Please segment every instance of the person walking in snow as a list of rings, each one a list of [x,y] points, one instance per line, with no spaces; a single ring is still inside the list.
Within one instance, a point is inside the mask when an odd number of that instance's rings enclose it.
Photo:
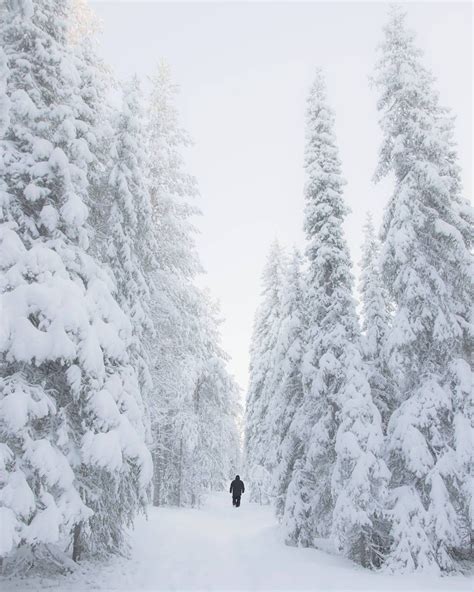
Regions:
[[[238,507],[240,506],[241,495],[245,492],[245,489],[243,481],[241,481],[238,474],[231,483],[230,488],[230,492],[232,495],[232,500],[233,506]]]

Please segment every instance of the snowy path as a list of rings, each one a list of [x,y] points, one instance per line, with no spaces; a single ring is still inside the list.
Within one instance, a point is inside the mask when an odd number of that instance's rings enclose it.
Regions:
[[[281,591],[285,590],[330,591],[362,590],[367,591],[408,590],[448,590],[452,592],[459,590],[472,590],[473,580],[461,576],[453,578],[404,577],[391,577],[370,573],[339,557],[330,555],[318,550],[289,548],[281,543],[278,529],[270,509],[247,503],[244,495],[242,508],[234,509],[227,494],[217,494],[210,497],[205,507],[201,510],[181,509],[150,509],[149,521],[138,519],[133,536],[133,548],[131,561],[115,559],[100,568],[84,566],[69,578],[0,581],[1,591],[51,589],[63,591],[112,590],[135,592],[142,590],[177,591]]]

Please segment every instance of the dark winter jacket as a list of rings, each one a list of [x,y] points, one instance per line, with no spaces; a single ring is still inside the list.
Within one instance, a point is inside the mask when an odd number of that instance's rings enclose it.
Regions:
[[[233,497],[240,497],[242,493],[244,493],[245,489],[243,481],[241,481],[239,476],[236,476],[236,477],[232,482],[230,486],[230,493],[232,493]]]

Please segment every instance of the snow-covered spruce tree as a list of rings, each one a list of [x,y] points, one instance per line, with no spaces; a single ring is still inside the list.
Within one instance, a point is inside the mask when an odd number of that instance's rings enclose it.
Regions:
[[[145,135],[143,99],[139,83],[136,77],[122,87],[116,82],[107,66],[97,54],[97,37],[100,29],[96,15],[85,0],[73,0],[72,16],[69,31],[69,38],[74,50],[75,63],[80,75],[80,91],[84,107],[81,117],[87,124],[86,130],[94,129],[94,133],[87,136],[93,158],[88,165],[89,222],[91,229],[90,251],[115,277],[115,297],[132,322],[134,332],[131,360],[138,375],[142,401],[140,405],[145,415],[146,439],[150,444],[149,400],[152,386],[149,353],[151,340],[155,334],[149,308],[151,295],[155,288],[153,272],[156,268],[156,247],[151,210],[151,201],[146,185],[148,163],[143,144]],[[114,217],[114,243],[110,241],[111,218],[123,207],[128,184],[132,197],[137,229],[128,226],[119,231],[120,222]],[[140,298],[133,298],[130,285],[126,291],[123,281],[119,287],[121,274],[128,273],[123,267],[128,247],[132,249],[127,257],[135,262],[132,283],[139,284]],[[113,109],[111,96],[114,91],[122,91],[122,109]],[[121,258],[117,256],[117,238],[121,231],[128,245],[122,247]],[[122,150],[126,155],[126,163],[118,163]],[[122,198],[115,202],[116,192],[121,193]]]
[[[383,284],[380,266],[380,242],[375,233],[372,216],[369,212],[364,226],[364,242],[362,248],[362,258],[360,264],[359,290],[361,298],[362,308],[363,354],[369,370],[369,382],[371,387],[372,397],[382,416],[385,429],[394,406],[393,389],[385,358],[385,339],[390,327],[390,308],[387,290]]]
[[[153,294],[152,314],[158,337],[153,353],[154,392],[152,417],[153,451],[155,471],[154,504],[199,505],[203,494],[213,488],[221,488],[228,478],[230,469],[235,467],[240,449],[238,426],[240,411],[237,388],[226,367],[227,358],[219,343],[217,312],[205,293],[196,286],[195,279],[201,268],[195,247],[191,217],[199,212],[190,202],[197,194],[196,181],[186,171],[181,151],[190,143],[187,134],[180,128],[175,104],[177,88],[166,65],[161,64],[153,77],[148,117],[149,190],[156,233],[157,270],[151,275],[158,287]]]
[[[301,443],[298,436],[290,428],[297,409],[301,404],[303,395],[301,369],[304,329],[304,287],[302,273],[302,256],[295,248],[285,270],[281,294],[280,315],[281,316],[273,361],[274,371],[272,378],[273,397],[268,419],[270,430],[270,439],[274,447],[269,451],[272,456],[273,469],[272,473],[275,508],[278,517],[283,516],[286,500],[287,491],[295,463],[301,450]]]
[[[198,212],[192,201],[198,193],[195,179],[186,172],[182,152],[190,143],[189,137],[180,126],[176,103],[178,88],[174,83],[168,66],[160,64],[151,80],[152,85],[147,114],[147,150],[149,158],[149,173],[148,186],[152,204],[152,212],[156,235],[158,269],[154,275],[155,285],[160,286],[152,301],[152,317],[158,336],[152,353],[153,367],[154,398],[152,404],[152,419],[154,474],[154,505],[181,505],[189,502],[184,486],[188,471],[192,469],[190,461],[197,439],[198,428],[193,399],[200,370],[200,324],[201,294],[193,282],[201,269],[195,246],[192,218]]]
[[[123,90],[122,108],[117,112],[111,105],[111,95],[114,90],[120,90],[109,69],[97,53],[97,34],[100,28],[96,16],[84,0],[73,0],[68,36],[73,52],[74,63],[80,78],[79,92],[82,99],[79,117],[81,121],[80,131],[87,140],[92,155],[87,168],[90,248],[89,252],[111,276],[114,282],[113,296],[132,323],[132,335],[128,348],[129,362],[133,369],[130,385],[134,392],[135,403],[142,418],[138,428],[145,440],[149,442],[148,400],[151,390],[151,381],[148,352],[153,331],[149,310],[150,292],[153,288],[150,272],[155,267],[153,253],[155,246],[152,227],[150,198],[145,183],[147,163],[142,145],[144,134],[142,100],[137,80],[130,81]],[[117,508],[124,514],[116,519],[117,523],[130,522],[134,514],[134,505],[118,500]],[[126,215],[121,216],[131,195],[135,212],[135,229]],[[105,538],[98,534],[98,539]]]
[[[281,294],[284,270],[286,264],[284,252],[276,240],[272,245],[262,275],[262,299],[255,316],[250,353],[250,371],[246,405],[244,456],[250,500],[268,504],[271,498],[271,477],[270,466],[276,443],[271,441],[273,431],[270,422],[271,409],[275,402],[273,389],[274,383],[273,377],[276,370],[274,357],[280,324]]]
[[[189,449],[190,457],[185,466],[189,467],[184,475],[185,483],[184,489],[192,506],[199,505],[203,495],[209,491],[227,489],[230,477],[235,470],[239,460],[240,446],[238,427],[241,414],[241,406],[239,400],[239,390],[234,380],[229,374],[226,366],[228,357],[223,351],[220,345],[218,310],[217,305],[210,300],[208,293],[201,293],[200,330],[199,340],[200,346],[196,361],[197,373],[193,395],[193,406],[196,428],[196,440],[193,447]]]
[[[432,76],[422,64],[420,50],[415,46],[414,36],[406,27],[404,11],[394,6],[385,30],[374,80],[379,92],[378,106],[383,137],[376,178],[394,174],[395,189],[386,209],[382,232],[382,257],[383,277],[395,306],[392,328],[388,337],[388,362],[397,387],[398,406],[391,418],[388,430],[389,460],[393,478],[392,545],[386,566],[396,572],[427,568],[451,571],[455,566],[455,550],[469,545],[469,509],[472,505],[472,452],[473,430],[471,353],[473,332],[470,315],[473,297],[471,244],[473,216],[462,195],[459,168],[453,140],[453,120],[439,103]]]
[[[195,494],[200,495],[212,491],[220,491],[228,488],[229,480],[235,473],[240,464],[240,449],[241,445],[238,427],[241,419],[240,391],[235,381],[228,371],[225,358],[216,353],[205,362],[197,385],[195,403],[198,416],[199,435],[198,444],[194,452],[195,461],[193,463],[197,471],[197,480],[199,487]]]
[[[80,77],[67,42],[70,8],[69,2],[54,0],[8,2],[2,13],[0,36],[7,60],[8,80],[0,104],[11,104],[0,141],[2,168],[0,209],[0,400],[1,465],[0,502],[2,517],[2,557],[22,560],[26,565],[41,559],[63,562],[61,551],[71,547],[76,560],[81,552],[103,553],[117,550],[122,546],[125,514],[116,501],[127,504],[126,513],[130,517],[143,502],[151,473],[150,456],[141,438],[142,419],[135,400],[135,376],[128,357],[131,330],[129,321],[112,296],[109,278],[87,251],[89,243],[87,220],[87,170],[92,157],[87,140],[87,123],[80,118],[84,108],[80,91]]]
[[[108,211],[109,243],[106,252],[106,259],[115,278],[118,303],[131,320],[133,328],[133,342],[130,348],[130,358],[137,373],[141,395],[148,403],[152,386],[150,352],[154,329],[151,317],[151,301],[154,290],[153,281],[157,265],[155,252],[156,244],[154,230],[152,226],[152,207],[147,185],[147,160],[143,144],[145,133],[145,123],[140,85],[138,80],[135,76],[130,82],[123,85],[123,99],[121,111],[117,115],[114,127],[115,132],[110,157],[110,169],[108,181],[108,197],[110,206]]]
[[[304,443],[304,465],[298,465],[286,504],[287,541],[305,546],[314,544],[315,537],[331,535],[337,547],[346,555],[367,566],[377,564],[378,528],[388,471],[380,457],[383,440],[380,414],[373,402],[360,351],[360,335],[352,292],[351,262],[342,227],[346,212],[342,192],[343,182],[334,132],[334,116],[327,104],[326,90],[322,74],[318,71],[308,97],[305,166],[307,175],[305,220],[308,266],[307,333],[303,372],[304,398],[294,420],[296,429]]]
[[[81,111],[80,118],[84,123],[81,130],[86,135],[91,154],[87,169],[89,202],[90,252],[108,266],[107,249],[109,242],[109,220],[111,204],[111,198],[108,185],[110,172],[114,164],[111,160],[111,148],[115,135],[114,125],[118,116],[112,104],[111,95],[118,85],[106,65],[99,56],[97,50],[97,41],[99,26],[97,18],[85,0],[72,0],[71,16],[68,29],[68,39],[72,49],[72,57],[80,78]]]

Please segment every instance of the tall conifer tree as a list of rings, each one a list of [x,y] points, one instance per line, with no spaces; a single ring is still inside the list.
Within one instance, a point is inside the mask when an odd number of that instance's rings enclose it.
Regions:
[[[298,434],[291,429],[293,418],[302,401],[303,394],[302,379],[302,360],[305,326],[304,301],[305,288],[303,277],[303,261],[300,252],[295,249],[288,263],[284,276],[281,297],[281,315],[274,359],[273,390],[272,407],[268,418],[273,446],[273,485],[275,496],[275,508],[277,516],[281,518],[284,512],[288,487],[295,463],[301,451],[302,444]]]
[[[295,417],[295,424],[305,443],[303,463],[298,463],[287,501],[287,515],[285,519],[288,541],[305,546],[313,546],[315,537],[332,535],[337,546],[347,555],[366,565],[374,564],[377,551],[374,530],[377,517],[381,511],[388,472],[380,456],[383,441],[380,415],[372,400],[360,351],[360,335],[352,292],[351,262],[341,226],[347,211],[343,199],[343,181],[334,132],[334,116],[327,103],[326,88],[322,73],[318,72],[308,97],[305,165],[307,177],[305,192],[306,201],[305,226],[307,239],[308,275],[307,328],[303,372],[304,399]]]
[[[151,402],[154,464],[154,504],[199,505],[204,493],[214,487],[222,488],[237,460],[239,436],[237,430],[240,412],[237,388],[227,369],[227,357],[220,346],[217,312],[207,296],[196,284],[197,275],[202,271],[194,240],[195,229],[192,220],[198,211],[192,200],[198,195],[196,180],[187,172],[182,152],[191,142],[186,132],[181,128],[176,103],[178,89],[166,64],[160,64],[151,80],[152,85],[149,105],[147,143],[149,158],[148,189],[152,204],[152,217],[156,233],[156,271],[152,274],[155,287],[151,308],[157,338],[152,352],[154,396]],[[228,431],[225,439],[223,429]]]
[[[448,111],[440,106],[432,75],[423,65],[413,34],[407,28],[403,9],[393,7],[386,27],[374,79],[379,92],[378,106],[383,137],[376,178],[392,173],[395,180],[395,188],[385,212],[382,234],[382,263],[384,282],[396,307],[388,340],[389,365],[397,388],[397,408],[391,417],[388,429],[389,460],[393,475],[392,546],[387,565],[397,571],[429,568],[451,570],[455,567],[453,556],[455,549],[467,545],[469,540],[469,509],[472,505],[472,449],[467,451],[466,442],[472,442],[473,436],[471,351],[473,333],[470,314],[473,298],[471,242],[473,226],[472,212],[462,195],[458,161],[453,139],[453,121]]]
[[[70,3],[58,0],[8,2],[0,32],[9,72],[1,103],[10,102],[9,116],[1,141],[3,159],[1,209],[0,266],[1,331],[0,336],[0,427],[3,442],[2,512],[7,515],[7,554],[20,545],[23,559],[29,563],[40,557],[59,557],[61,542],[72,543],[74,559],[82,552],[105,553],[122,549],[124,525],[146,501],[145,492],[151,476],[151,460],[141,437],[143,426],[133,387],[134,372],[129,359],[131,329],[129,321],[112,296],[113,285],[101,265],[88,254],[90,231],[88,224],[88,165],[93,158],[87,139],[92,132],[83,116],[85,107],[80,90],[80,76],[68,43]]]
[[[275,371],[274,358],[281,317],[281,294],[285,263],[285,254],[276,240],[272,245],[262,275],[262,299],[255,316],[250,354],[250,369],[249,386],[247,394],[244,451],[247,474],[251,483],[250,496],[253,501],[269,503],[271,495],[271,474],[269,470],[269,463],[276,443],[271,440],[272,431],[268,419],[268,414],[274,402],[275,394],[272,390],[274,383],[273,377]]]
[[[383,418],[385,429],[394,406],[393,389],[387,368],[385,347],[387,334],[390,327],[390,306],[387,290],[383,284],[380,263],[380,242],[376,235],[371,214],[368,212],[364,230],[364,242],[362,248],[362,259],[360,263],[361,270],[359,285],[362,307],[363,354],[369,368],[369,380],[372,392],[372,396]]]

